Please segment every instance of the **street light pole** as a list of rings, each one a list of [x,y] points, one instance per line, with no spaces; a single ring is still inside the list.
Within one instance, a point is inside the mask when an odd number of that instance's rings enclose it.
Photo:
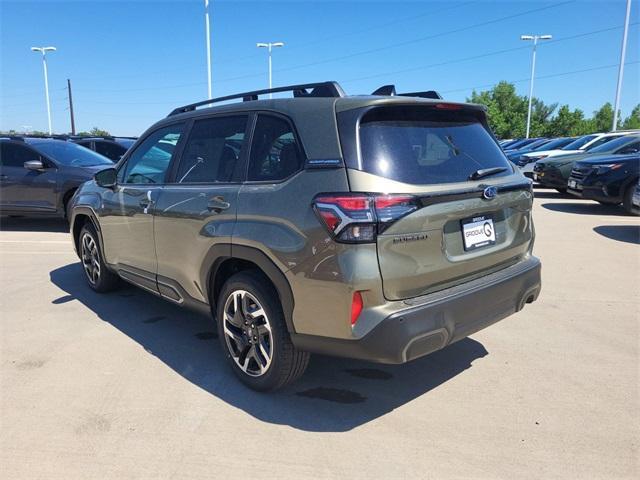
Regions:
[[[268,43],[258,43],[255,45],[259,48],[268,48],[268,73],[269,89],[273,88],[272,85],[272,48],[281,47],[285,46],[283,42],[270,42]],[[270,100],[272,98],[272,94],[270,92],[269,96]]]
[[[530,133],[530,129],[532,108],[532,100],[534,84],[535,73],[536,57],[536,53],[538,40],[547,40],[553,37],[550,35],[521,35],[521,40],[533,40],[532,62],[531,69],[530,89],[529,93],[528,106],[527,120],[526,129],[526,138],[529,138]]]
[[[622,86],[624,69],[624,65],[626,53],[626,48],[630,14],[631,0],[627,0],[626,7],[626,13],[624,30],[622,43],[617,85],[613,118],[612,132],[615,132],[617,128],[618,117],[618,113],[620,102],[620,98]]]
[[[205,0],[205,15],[206,37],[207,66],[208,84],[208,99],[212,99],[212,84],[211,61],[211,56],[210,33],[209,5],[209,0]]]
[[[31,50],[35,52],[40,52],[42,55],[44,73],[45,87],[45,92],[47,109],[48,123],[48,127],[49,135],[52,135],[52,128],[51,113],[49,92],[48,79],[48,73],[46,59],[46,52],[51,51],[56,51],[56,47],[32,47]]]

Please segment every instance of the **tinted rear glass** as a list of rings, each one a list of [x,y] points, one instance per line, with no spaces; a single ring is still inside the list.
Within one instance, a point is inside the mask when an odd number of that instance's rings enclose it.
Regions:
[[[439,110],[421,107],[387,107],[374,110],[363,117],[360,125],[361,169],[369,173],[409,184],[441,184],[467,181],[472,173],[478,170],[496,167],[503,167],[507,170],[492,177],[512,174],[512,168],[501,149],[473,112]]]
[[[563,147],[575,140],[576,139],[570,138],[563,138],[559,139],[553,140],[540,146],[533,149],[535,151],[542,151],[554,149],[558,149]]]

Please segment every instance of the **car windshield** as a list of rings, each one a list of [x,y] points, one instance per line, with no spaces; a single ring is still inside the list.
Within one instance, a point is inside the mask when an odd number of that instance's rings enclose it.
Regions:
[[[639,140],[640,136],[622,136],[620,137],[612,137],[612,139],[607,142],[596,147],[592,149],[589,149],[589,153],[605,153],[612,152],[620,148]]]
[[[503,152],[474,113],[462,111],[442,111],[422,108],[388,107],[374,110],[366,114],[361,121],[359,133],[361,149],[361,169],[366,172],[397,181],[413,184],[440,184],[469,181],[474,171],[496,169],[495,176],[509,175],[513,172]]]
[[[128,149],[129,148],[135,143],[135,140],[131,139],[118,138],[117,140],[116,138],[116,142],[122,146]]]
[[[560,139],[556,139],[544,144],[537,147],[532,150],[534,151],[541,151],[561,148],[574,140],[575,139],[569,138],[562,138]]]
[[[58,140],[47,140],[49,141],[33,142],[33,147],[40,152],[63,165],[70,166],[85,167],[103,165],[110,165],[114,162],[101,155],[96,153],[89,149],[74,143]]]
[[[581,137],[565,146],[562,150],[578,150],[582,148],[585,144],[594,139],[598,136],[596,135],[586,135],[582,137]]]

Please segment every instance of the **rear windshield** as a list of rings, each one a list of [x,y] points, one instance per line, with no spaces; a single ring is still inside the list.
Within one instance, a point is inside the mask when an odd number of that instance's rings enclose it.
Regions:
[[[46,140],[38,142],[32,142],[32,144],[37,150],[63,165],[70,166],[82,167],[104,165],[111,165],[114,163],[107,158],[89,149],[77,144],[65,141],[53,140]]]
[[[621,136],[619,137],[606,137],[608,141],[593,148],[589,148],[588,151],[591,153],[605,153],[612,152],[620,148],[639,140],[640,137],[636,136]]]
[[[504,172],[496,173],[492,178],[511,174],[512,170],[500,147],[473,112],[442,110],[420,107],[388,107],[374,110],[363,117],[359,131],[361,154],[361,170],[396,181],[412,184],[439,184],[469,181],[470,175],[478,170],[498,167],[505,168]]]

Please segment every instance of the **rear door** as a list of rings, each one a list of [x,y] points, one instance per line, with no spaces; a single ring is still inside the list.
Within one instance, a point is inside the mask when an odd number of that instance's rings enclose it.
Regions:
[[[348,158],[348,174],[352,191],[391,194],[407,194],[415,208],[397,213],[391,203],[377,216],[391,219],[377,236],[377,250],[385,297],[395,300],[413,297],[464,282],[515,263],[528,254],[533,235],[530,213],[532,197],[528,180],[515,171],[488,130],[482,111],[445,103],[439,105],[378,107],[361,115],[357,128],[358,148],[357,161]]]
[[[232,232],[236,218],[238,193],[244,173],[245,140],[247,133],[248,115],[236,115],[218,116],[195,120],[188,136],[180,159],[174,166],[170,181],[162,190],[155,206],[155,242],[158,261],[157,273],[160,292],[171,300],[181,302],[185,293],[202,302],[207,302],[206,286],[198,283],[201,268],[211,249],[219,245],[223,250],[217,253],[230,255]]]
[[[0,142],[0,208],[7,210],[28,212],[55,213],[57,208],[58,172],[56,166],[30,147],[26,145],[13,142]],[[24,167],[24,162],[38,160],[42,162],[45,168],[41,171],[29,170]]]

